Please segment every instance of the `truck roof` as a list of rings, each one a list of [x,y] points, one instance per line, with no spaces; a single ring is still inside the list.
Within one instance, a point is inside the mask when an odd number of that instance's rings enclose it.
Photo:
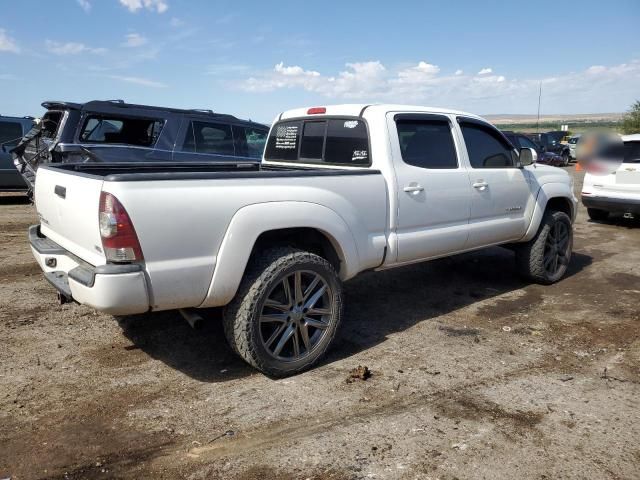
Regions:
[[[477,115],[461,111],[436,107],[430,107],[410,105],[394,104],[337,104],[335,105],[324,105],[316,107],[326,109],[324,115],[351,116],[360,117],[365,111],[375,111],[384,113],[397,111],[402,112],[436,113],[445,114],[461,115],[489,122],[481,117]],[[315,114],[308,114],[309,107],[304,107],[285,111],[275,120],[283,120],[288,118],[311,117]]]
[[[21,116],[23,117],[17,116],[8,116],[0,114],[0,119],[7,120],[24,120],[33,121],[34,117],[30,116]]]
[[[88,110],[94,112],[99,112],[112,113],[123,110],[130,110],[132,114],[155,114],[157,115],[170,113],[179,115],[186,114],[230,121],[234,121],[257,125],[266,126],[260,123],[241,119],[229,114],[220,113],[205,109],[183,109],[126,103],[122,100],[93,100],[85,103],[79,103],[60,101],[46,101],[41,104],[43,108],[50,110]]]

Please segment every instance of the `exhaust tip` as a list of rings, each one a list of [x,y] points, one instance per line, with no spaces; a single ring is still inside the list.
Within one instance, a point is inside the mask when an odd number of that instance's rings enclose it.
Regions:
[[[202,317],[192,309],[179,309],[179,312],[183,318],[187,321],[192,328],[196,330],[201,329],[204,323],[204,321]]]

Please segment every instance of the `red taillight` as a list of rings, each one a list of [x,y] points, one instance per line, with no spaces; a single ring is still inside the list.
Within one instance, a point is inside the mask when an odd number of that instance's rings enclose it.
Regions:
[[[326,107],[313,107],[308,109],[307,114],[311,115],[314,114],[325,114],[326,112]]]
[[[115,196],[106,192],[102,192],[100,197],[99,216],[99,223],[103,249],[106,257],[108,261],[117,262],[128,262],[143,261],[143,256],[139,241],[133,225],[129,216],[123,206]]]

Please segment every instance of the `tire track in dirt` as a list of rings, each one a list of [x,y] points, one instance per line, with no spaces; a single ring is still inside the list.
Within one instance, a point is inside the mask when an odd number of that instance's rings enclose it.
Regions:
[[[237,434],[224,441],[189,449],[186,456],[192,459],[199,459],[203,457],[210,460],[231,455],[250,454],[264,449],[280,446],[285,442],[295,442],[333,429],[353,426],[365,423],[377,417],[385,418],[430,404],[439,412],[455,414],[453,406],[447,409],[446,405],[460,404],[458,411],[466,409],[468,417],[478,419],[486,417],[500,420],[519,428],[534,428],[543,418],[546,412],[536,411],[508,411],[487,400],[471,400],[472,396],[468,392],[474,389],[498,384],[524,374],[553,370],[556,362],[551,358],[546,358],[541,362],[529,363],[511,371],[470,382],[461,382],[453,386],[417,396],[395,399],[373,406],[361,406],[352,414],[333,415],[322,421],[310,424],[309,419],[305,417],[278,422],[250,432]],[[185,455],[183,451],[174,451],[170,457]]]

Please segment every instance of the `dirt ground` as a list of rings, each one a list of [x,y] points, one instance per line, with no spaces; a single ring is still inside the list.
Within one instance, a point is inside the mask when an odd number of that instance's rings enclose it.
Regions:
[[[604,223],[589,222],[581,205],[575,229],[575,251],[568,277],[555,286],[526,284],[514,274],[511,251],[497,248],[382,273],[367,273],[346,284],[346,310],[341,333],[327,360],[311,372],[276,381],[255,372],[234,356],[225,344],[217,310],[208,312],[204,329],[195,332],[175,311],[117,319],[78,305],[57,305],[53,289],[44,281],[27,245],[26,228],[36,221],[33,207],[13,195],[0,198],[0,478],[25,479],[181,478],[194,479],[385,479],[640,478],[640,222],[620,218]],[[366,365],[373,375],[365,380],[349,378],[351,369]]]

